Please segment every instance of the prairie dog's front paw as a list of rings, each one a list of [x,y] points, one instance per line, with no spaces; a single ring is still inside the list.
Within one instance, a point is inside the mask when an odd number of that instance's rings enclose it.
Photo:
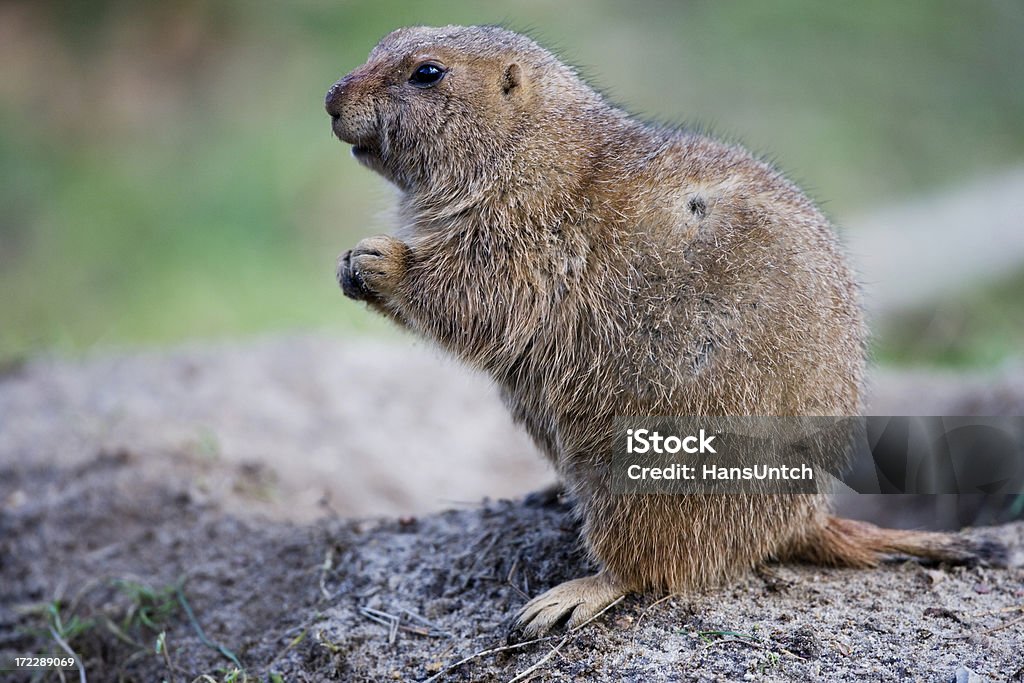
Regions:
[[[382,235],[361,240],[353,249],[344,253],[339,258],[337,274],[338,281],[345,295],[352,299],[368,301],[378,299],[387,300],[394,294],[406,271],[406,263],[409,250],[404,243],[390,236]]]

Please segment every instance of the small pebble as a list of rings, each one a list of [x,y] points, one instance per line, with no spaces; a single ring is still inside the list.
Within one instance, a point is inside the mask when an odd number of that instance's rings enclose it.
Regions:
[[[953,683],[988,683],[988,679],[976,673],[966,666],[961,665],[956,669],[953,680]]]

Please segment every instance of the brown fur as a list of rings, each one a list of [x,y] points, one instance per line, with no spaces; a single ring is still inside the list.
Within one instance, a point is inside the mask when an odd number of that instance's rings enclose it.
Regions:
[[[643,124],[607,102],[554,56],[524,36],[492,27],[403,28],[385,37],[361,66],[332,87],[326,99],[336,135],[363,152],[357,158],[400,188],[400,228],[396,236],[370,237],[340,259],[339,280],[347,293],[493,376],[515,418],[524,425],[576,498],[586,544],[602,573],[557,587],[527,605],[520,617],[528,631],[543,631],[570,614],[569,624],[580,623],[626,590],[692,590],[720,583],[772,557],[804,558],[829,564],[871,567],[884,552],[960,558],[945,536],[890,531],[828,516],[826,498],[808,495],[652,496],[611,494],[605,468],[612,449],[612,417],[620,415],[857,415],[862,409],[866,333],[856,286],[827,220],[804,194],[769,165],[743,149],[692,132]],[[427,60],[448,70],[436,86],[419,89],[408,82],[414,69]]]

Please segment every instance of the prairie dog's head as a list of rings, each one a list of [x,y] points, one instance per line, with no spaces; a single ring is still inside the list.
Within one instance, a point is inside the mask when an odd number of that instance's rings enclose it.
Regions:
[[[589,92],[569,69],[527,37],[496,27],[446,27],[437,28],[421,27],[402,28],[389,34],[372,50],[366,63],[336,82],[327,93],[325,102],[335,135],[352,146],[353,154],[361,163],[383,175],[405,191],[441,191],[449,194],[477,187],[504,171],[515,152],[543,124],[545,104],[552,93],[581,88],[581,95]]]

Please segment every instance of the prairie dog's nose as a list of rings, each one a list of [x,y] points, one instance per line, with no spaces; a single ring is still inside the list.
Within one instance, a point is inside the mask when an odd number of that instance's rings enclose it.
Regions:
[[[371,83],[381,67],[375,64],[364,64],[346,75],[333,84],[327,92],[325,98],[325,107],[328,114],[336,120],[342,116],[343,104],[347,96],[350,100],[354,96],[361,99],[359,92],[365,91],[368,83]]]
[[[325,108],[331,119],[331,129],[339,139],[350,144],[358,145],[367,143],[377,135],[377,120],[374,93],[376,82],[372,77],[374,72],[369,68],[364,66],[353,71],[336,82],[325,94]]]
[[[325,96],[325,109],[332,119],[336,119],[340,117],[341,113],[341,104],[346,86],[350,81],[350,76],[345,76],[330,87]]]

